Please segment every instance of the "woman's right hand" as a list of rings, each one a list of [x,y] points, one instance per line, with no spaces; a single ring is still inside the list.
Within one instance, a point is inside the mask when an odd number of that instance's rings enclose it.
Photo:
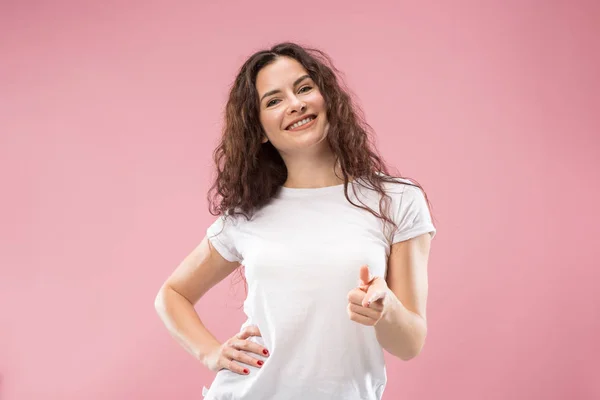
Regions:
[[[211,370],[216,372],[225,369],[231,370],[233,372],[243,375],[249,374],[249,369],[245,366],[239,364],[241,363],[259,368],[265,363],[245,353],[245,351],[258,354],[266,358],[269,354],[268,350],[259,344],[246,340],[251,336],[262,336],[257,326],[248,326],[238,334],[231,338],[207,355],[205,365]]]

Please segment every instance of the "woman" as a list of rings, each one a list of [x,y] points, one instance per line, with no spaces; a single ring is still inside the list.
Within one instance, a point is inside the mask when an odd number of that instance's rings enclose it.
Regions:
[[[427,264],[431,240],[436,232],[430,216],[427,198],[420,186],[406,179],[390,177],[382,160],[369,146],[366,126],[346,92],[341,88],[329,58],[319,50],[307,49],[292,43],[283,43],[252,55],[243,65],[230,92],[222,141],[214,153],[218,176],[211,190],[217,193],[211,200],[211,214],[219,216],[208,229],[206,237],[165,282],[156,299],[156,308],[165,325],[183,347],[218,375],[204,394],[206,400],[261,399],[361,400],[381,398],[386,382],[383,349],[405,361],[418,355],[426,337]],[[249,290],[243,307],[248,318],[237,335],[221,344],[203,325],[193,306],[207,291],[243,264]]]

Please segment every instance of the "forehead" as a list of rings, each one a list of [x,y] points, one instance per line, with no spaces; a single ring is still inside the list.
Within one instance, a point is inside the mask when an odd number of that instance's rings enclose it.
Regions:
[[[296,60],[288,57],[279,57],[277,60],[261,69],[257,75],[256,82],[256,88],[259,94],[272,90],[282,88],[285,86],[292,85],[297,78],[308,73],[307,72],[304,67]]]

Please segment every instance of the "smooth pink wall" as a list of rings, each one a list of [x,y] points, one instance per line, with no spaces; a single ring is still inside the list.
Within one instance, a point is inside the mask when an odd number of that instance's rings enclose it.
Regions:
[[[387,399],[600,399],[597,363],[600,352],[599,240],[600,164],[600,59],[598,49],[600,8],[595,1],[452,1],[444,2],[291,2],[105,2],[2,2],[0,8],[0,175],[2,186],[0,217],[0,397],[6,400],[201,399],[201,389],[214,376],[176,344],[155,314],[153,299],[162,282],[202,238],[213,218],[207,211],[206,195],[212,171],[210,156],[217,140],[228,87],[246,55],[276,42],[289,39],[320,47],[331,55],[366,112],[384,158],[402,173],[423,183],[430,197],[438,229],[430,260],[429,335],[422,355],[407,363],[389,357]],[[234,334],[242,322],[243,288],[226,279],[196,306],[207,325],[222,341]]]

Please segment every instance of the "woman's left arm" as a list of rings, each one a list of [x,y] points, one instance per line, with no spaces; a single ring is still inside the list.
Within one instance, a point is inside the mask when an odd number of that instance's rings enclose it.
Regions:
[[[384,300],[384,312],[381,318],[374,327],[378,341],[384,349],[403,360],[407,361],[417,356],[423,347],[427,333],[426,308],[428,289],[427,267],[431,241],[431,235],[427,233],[411,239],[393,244],[389,256],[386,282],[389,289]]]

